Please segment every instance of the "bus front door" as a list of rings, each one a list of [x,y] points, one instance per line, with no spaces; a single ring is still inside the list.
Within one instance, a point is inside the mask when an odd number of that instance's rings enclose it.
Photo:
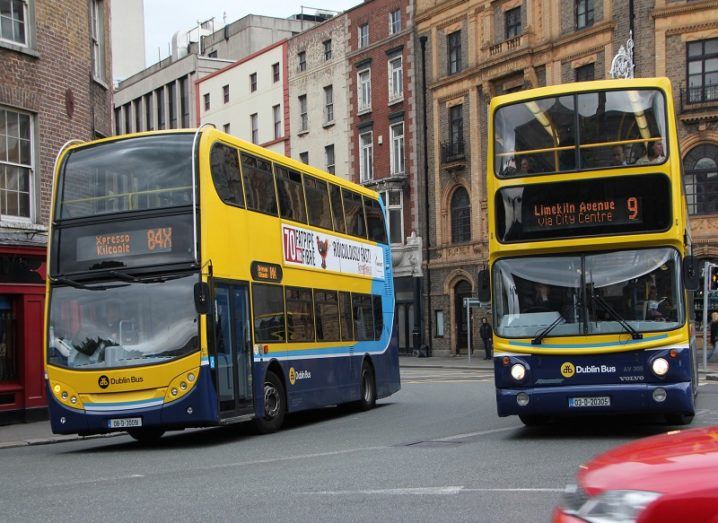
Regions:
[[[216,383],[221,419],[226,419],[253,412],[252,383],[252,357],[250,339],[250,323],[248,288],[246,284],[230,284],[218,283],[215,287],[215,297],[213,321],[213,334],[216,357]]]

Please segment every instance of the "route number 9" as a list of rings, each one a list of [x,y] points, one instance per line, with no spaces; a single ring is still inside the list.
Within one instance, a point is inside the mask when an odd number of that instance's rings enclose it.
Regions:
[[[636,197],[629,197],[627,200],[627,208],[629,212],[628,216],[629,220],[634,220],[638,217],[639,209],[638,205],[638,201]]]

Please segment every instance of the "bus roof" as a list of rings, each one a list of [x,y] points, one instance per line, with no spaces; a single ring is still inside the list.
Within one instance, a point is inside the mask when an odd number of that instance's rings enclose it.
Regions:
[[[578,82],[552,85],[530,89],[493,97],[490,104],[491,113],[500,106],[523,101],[530,99],[557,96],[568,94],[575,94],[583,92],[592,92],[604,90],[655,88],[662,89],[670,98],[671,88],[670,79],[663,77],[655,78],[615,79]]]

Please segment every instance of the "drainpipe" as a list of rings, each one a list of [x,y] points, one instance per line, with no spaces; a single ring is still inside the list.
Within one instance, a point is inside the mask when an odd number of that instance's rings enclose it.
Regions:
[[[423,132],[424,152],[423,156],[424,180],[424,208],[425,215],[424,226],[424,237],[426,268],[427,296],[427,329],[428,333],[425,342],[428,348],[428,357],[432,354],[432,315],[431,296],[431,275],[429,263],[430,240],[429,223],[430,210],[429,203],[428,185],[429,181],[428,154],[428,136],[427,113],[427,105],[426,94],[427,90],[426,77],[426,48],[427,36],[421,36],[420,38],[422,65],[422,84],[423,90],[422,94],[423,106],[422,110],[423,116]]]

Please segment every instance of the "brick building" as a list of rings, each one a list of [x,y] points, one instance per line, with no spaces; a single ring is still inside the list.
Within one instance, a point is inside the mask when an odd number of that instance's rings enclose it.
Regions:
[[[111,57],[109,45],[109,2],[102,0],[1,0],[2,22],[0,29],[0,421],[13,418],[31,418],[34,414],[43,413],[46,404],[43,373],[43,324],[46,245],[54,161],[63,144],[72,139],[88,140],[111,134]]]
[[[346,12],[348,41],[347,61],[350,116],[350,164],[354,181],[379,192],[386,208],[392,250],[400,349],[407,352],[413,348],[412,331],[420,327],[418,282],[421,275],[421,241],[418,236],[417,159],[415,152],[414,84],[413,0],[368,0]]]
[[[487,261],[487,224],[485,182],[487,139],[487,106],[493,95],[552,84],[607,78],[613,58],[633,30],[635,77],[668,76],[673,83],[695,255],[715,261],[718,257],[718,76],[718,10],[714,1],[664,0],[560,0],[549,2],[538,0],[417,0],[415,24],[417,79],[426,71],[427,106],[417,97],[417,124],[420,129],[426,121],[428,138],[426,145],[429,162],[428,199],[428,214],[419,220],[428,224],[429,251],[428,278],[431,283],[426,306],[426,319],[432,319],[424,333],[436,354],[466,351],[467,325],[462,298],[475,295],[477,272]],[[418,158],[424,154],[423,143],[419,141]]]

